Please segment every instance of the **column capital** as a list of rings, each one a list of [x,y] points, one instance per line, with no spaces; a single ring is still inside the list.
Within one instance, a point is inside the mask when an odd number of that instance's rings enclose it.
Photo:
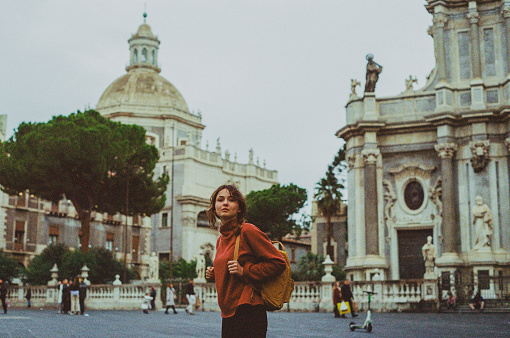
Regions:
[[[434,146],[436,151],[438,152],[439,157],[444,158],[452,158],[457,150],[458,146],[454,143],[439,143]]]
[[[434,25],[439,28],[444,28],[448,20],[446,15],[442,13],[434,15],[433,22]]]
[[[467,14],[467,17],[472,25],[477,24],[479,21],[479,13],[477,12],[472,12]]]
[[[354,167],[356,160],[356,154],[350,154],[346,156],[346,158],[349,170],[350,170]]]
[[[377,161],[378,157],[380,154],[380,150],[378,149],[363,149],[361,153],[363,157],[365,164],[375,164]]]

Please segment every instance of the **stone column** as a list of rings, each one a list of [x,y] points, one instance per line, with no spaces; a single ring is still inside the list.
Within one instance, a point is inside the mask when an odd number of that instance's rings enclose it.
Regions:
[[[366,255],[379,255],[379,242],[378,211],[377,175],[377,159],[380,153],[378,149],[364,149],[362,153],[365,165],[364,170],[364,180],[365,202],[365,239]]]
[[[434,38],[436,53],[436,63],[438,67],[438,77],[439,81],[446,81],[446,66],[445,55],[444,32],[444,28],[447,22],[447,16],[443,13],[435,13],[434,15],[433,22],[435,27],[434,34]]]
[[[481,78],[480,55],[479,36],[478,29],[479,15],[477,11],[476,2],[472,0],[469,4],[469,11],[466,17],[469,19],[470,23],[471,30],[470,35],[471,51],[471,55],[473,78]]]
[[[441,158],[441,174],[443,178],[442,185],[443,218],[442,222],[443,248],[444,253],[457,253],[457,238],[460,232],[460,230],[457,222],[455,201],[454,196],[453,160],[453,157],[457,149],[457,145],[453,143],[442,143],[435,145],[435,148]]]

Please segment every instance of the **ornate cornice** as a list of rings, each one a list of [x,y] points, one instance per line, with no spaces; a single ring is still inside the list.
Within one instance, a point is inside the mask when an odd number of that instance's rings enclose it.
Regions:
[[[391,174],[399,174],[412,168],[420,170],[424,172],[429,173],[435,170],[436,167],[433,165],[427,165],[419,163],[410,162],[396,168],[390,169],[387,171]]]
[[[452,158],[457,150],[458,148],[457,144],[453,143],[439,143],[434,146],[436,151],[438,152],[439,157],[444,158]]]

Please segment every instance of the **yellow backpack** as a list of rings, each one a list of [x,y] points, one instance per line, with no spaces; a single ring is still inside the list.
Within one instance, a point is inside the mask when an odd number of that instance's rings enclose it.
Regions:
[[[283,306],[283,304],[289,302],[294,288],[294,282],[291,277],[291,269],[288,256],[282,243],[278,241],[272,241],[272,244],[279,244],[280,248],[278,250],[282,255],[286,263],[286,268],[282,273],[275,277],[262,283],[260,288],[256,288],[244,279],[254,289],[260,292],[265,305],[266,311],[280,310]],[[236,240],[234,252],[234,260],[237,261],[239,249],[240,234],[236,236]]]

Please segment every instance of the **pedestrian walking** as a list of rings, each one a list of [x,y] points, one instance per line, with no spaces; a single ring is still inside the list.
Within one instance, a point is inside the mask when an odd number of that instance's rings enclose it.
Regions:
[[[196,297],[194,289],[194,282],[192,278],[186,286],[186,296],[188,303],[185,312],[191,315],[194,315],[194,308],[196,301]]]
[[[155,310],[156,308],[155,302],[156,296],[157,295],[156,290],[154,286],[151,286],[150,291],[150,295],[152,299],[151,298],[150,304],[150,308],[151,310]]]
[[[341,288],[341,294],[342,300],[349,303],[349,305],[351,312],[352,318],[357,317],[353,304],[353,295],[348,280],[345,280],[344,283]],[[343,314],[342,317],[345,318],[345,314]]]
[[[8,291],[7,282],[4,282],[1,278],[0,281],[0,298],[2,305],[2,307],[5,315],[7,313],[8,303]]]
[[[212,194],[207,212],[210,225],[214,229],[217,219],[221,219],[220,236],[216,245],[216,255],[212,267],[208,267],[206,271],[206,278],[215,282],[218,295],[218,303],[221,311],[222,321],[222,337],[266,337],[267,329],[267,315],[261,294],[252,285],[256,287],[262,282],[276,276],[284,271],[286,267],[286,263],[282,255],[273,245],[265,233],[255,226],[244,221],[247,209],[244,197],[235,185],[222,185]],[[239,235],[238,260],[233,261],[236,239]]]
[[[333,296],[334,312],[335,318],[339,318],[340,316],[338,305],[342,300],[340,286],[340,282],[335,282],[333,292]]]
[[[30,287],[28,287],[26,291],[26,293],[25,297],[27,301],[27,308],[30,308],[31,306],[31,301],[32,291]]]
[[[85,314],[85,299],[87,295],[87,286],[83,279],[83,278],[80,277],[79,280],[79,289],[78,287],[79,295],[79,302],[80,314],[83,315]]]
[[[165,314],[168,314],[170,307],[173,309],[174,314],[177,314],[177,312],[175,308],[175,305],[176,293],[172,283],[169,283],[166,289],[166,309]]]

